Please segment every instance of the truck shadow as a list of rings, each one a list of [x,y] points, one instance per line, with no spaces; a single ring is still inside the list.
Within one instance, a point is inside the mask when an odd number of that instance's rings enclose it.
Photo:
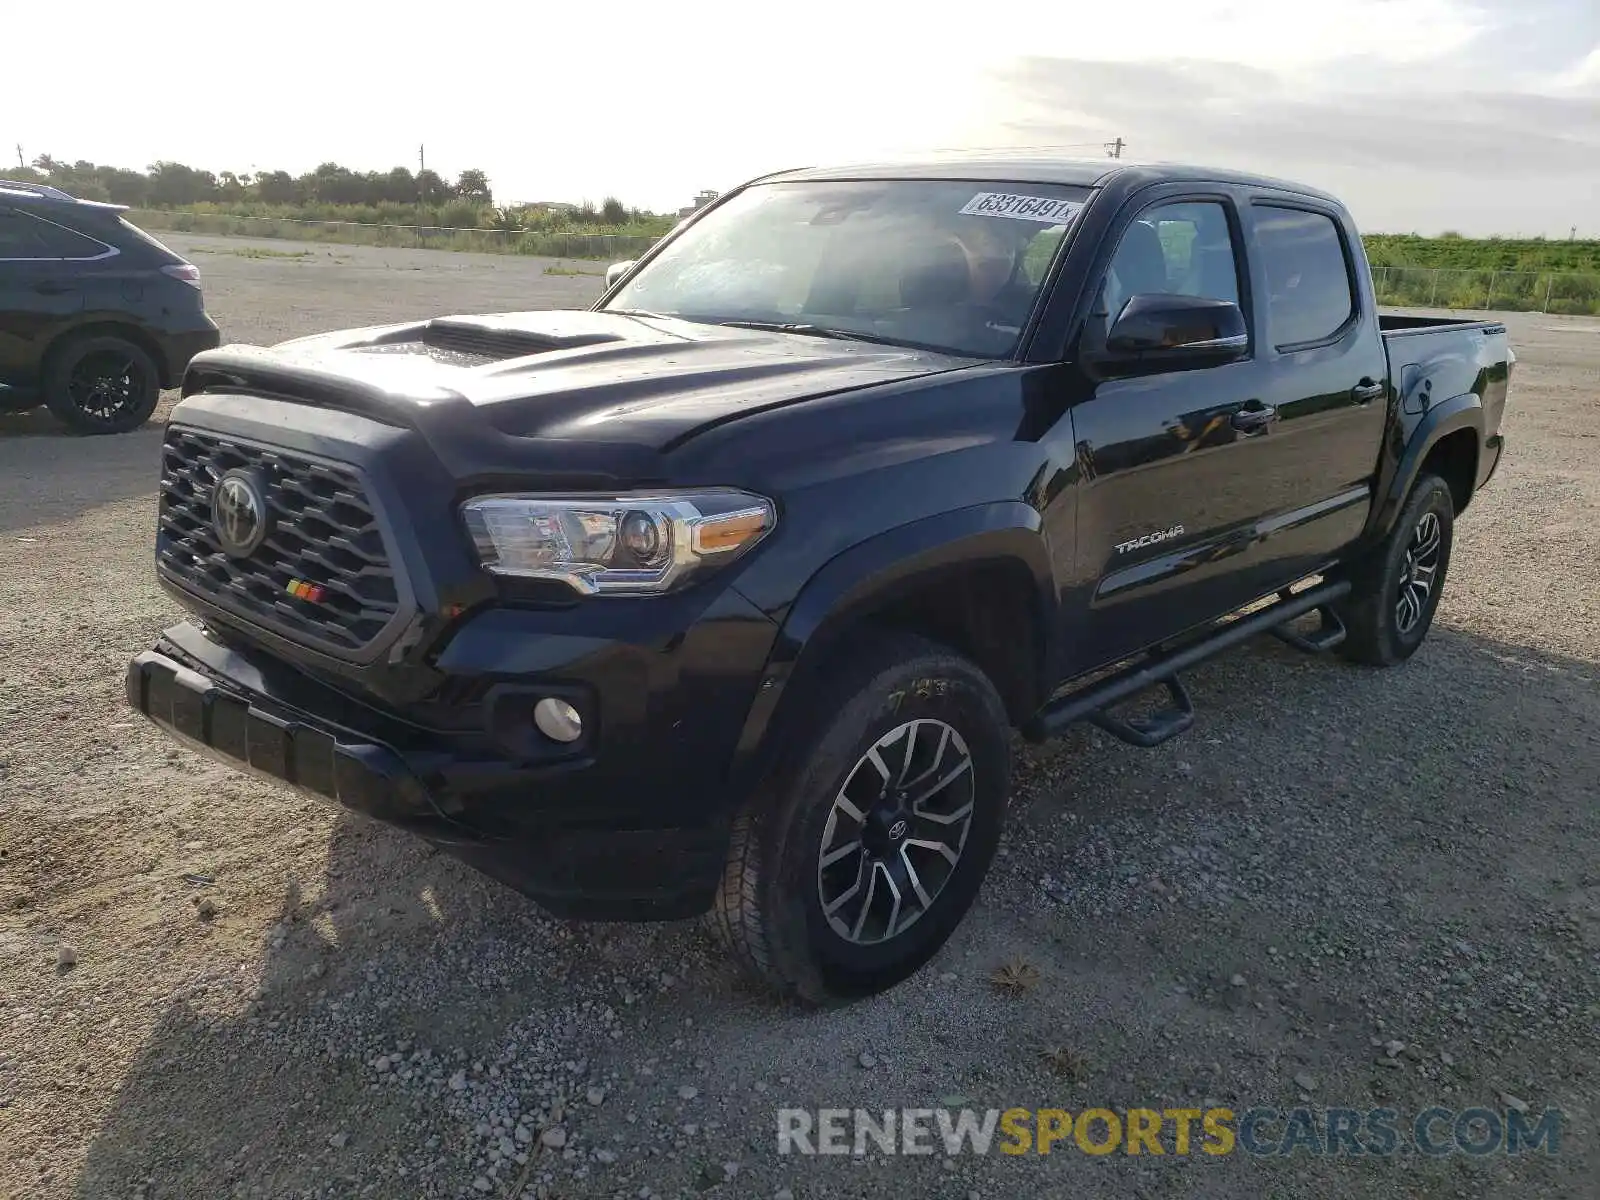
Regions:
[[[680,977],[670,1011],[692,1013],[699,1036],[727,1051],[725,1072],[780,1049],[802,1081],[808,1063],[842,1062],[839,1038],[862,1014],[797,1018],[743,994],[694,930],[679,926],[579,926],[547,919],[508,892],[410,839],[356,819],[342,819],[330,841],[325,877],[290,883],[261,953],[259,999],[245,1006],[231,989],[232,960],[189,994],[171,997],[94,1138],[74,1194],[86,1200],[115,1196],[172,1197],[453,1194],[473,1178],[471,1117],[456,1113],[459,1135],[430,1152],[447,1163],[427,1183],[392,1173],[419,1153],[416,1104],[443,1109],[450,1092],[391,1083],[370,1061],[402,1043],[434,1056],[415,1066],[419,1077],[494,1064],[504,1044],[523,1044],[533,1026],[557,1040],[584,1000],[616,1006],[668,967]],[[1600,773],[1600,671],[1593,665],[1440,628],[1424,653],[1399,671],[1371,672],[1304,657],[1265,638],[1191,676],[1202,713],[1190,737],[1143,756],[1079,729],[1021,762],[1012,836],[1065,863],[1104,827],[1178,804],[1225,832],[1246,796],[1218,783],[1243,780],[1260,823],[1295,813],[1296,799],[1271,800],[1287,779],[1316,780],[1332,734],[1347,776],[1334,781],[1389,831],[1428,828],[1428,870],[1365,876],[1353,912],[1409,912],[1420,927],[1453,920],[1464,887],[1492,897],[1498,876],[1522,870],[1533,856],[1557,873],[1595,844],[1597,814],[1575,801]],[[1195,937],[1218,963],[1232,958],[1238,925],[1200,931],[1180,912],[1150,918],[1151,938],[1111,934],[1076,920],[1058,935],[1063,988],[1012,1008],[1008,1045],[1034,1024],[1092,1045],[1096,1027],[1081,1014],[1105,1011],[1114,991],[1161,968],[1160,945]],[[1062,924],[1037,908],[1039,862],[1016,853],[997,860],[985,898],[957,938],[986,952],[1022,934],[999,923]],[[937,1022],[996,1020],[988,990],[959,995],[909,986],[867,1005],[886,1006],[909,1037]],[[967,1036],[943,1045],[951,1080],[993,1064],[993,1039]],[[1243,1079],[1255,1060],[1221,1036],[1196,1041],[1226,1075]],[[1036,898],[1019,917],[1004,918],[987,899],[995,893]],[[1499,928],[1486,920],[1478,939],[1521,937],[1514,908]],[[569,1052],[603,1058],[614,1044],[599,1034]],[[1299,859],[1293,870],[1346,871],[1349,863]],[[1352,813],[1335,809],[1291,818],[1341,823]],[[1271,880],[1265,896],[1235,902],[1272,916]],[[764,1138],[769,1109],[759,1105],[746,1115]],[[892,1095],[884,1104],[913,1103],[911,1081]],[[644,1033],[663,1056],[671,1033]],[[1375,1011],[1403,1001],[1377,993]],[[426,1126],[450,1126],[436,1111]],[[1139,1070],[1136,1049],[1122,1063]]]

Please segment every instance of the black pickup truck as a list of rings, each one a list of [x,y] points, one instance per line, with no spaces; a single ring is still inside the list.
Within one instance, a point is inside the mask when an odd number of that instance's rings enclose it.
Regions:
[[[1512,358],[1501,324],[1379,315],[1359,236],[1337,199],[1290,183],[1201,168],[953,155],[927,162],[781,172],[731,191],[618,272],[592,309],[444,318],[201,353],[190,365],[164,441],[156,551],[158,578],[193,614],[128,666],[128,701],[173,734],[225,760],[412,831],[567,916],[604,919],[707,917],[746,969],[790,996],[823,1004],[890,988],[934,955],[973,901],[1002,833],[1013,730],[1039,741],[1082,719],[1142,747],[1178,735],[1194,721],[1181,670],[1261,632],[1370,665],[1400,664],[1426,637],[1450,561],[1453,524],[1497,467]]]

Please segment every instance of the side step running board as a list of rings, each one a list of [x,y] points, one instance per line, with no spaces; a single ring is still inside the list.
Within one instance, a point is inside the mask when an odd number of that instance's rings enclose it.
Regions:
[[[1259,634],[1272,631],[1307,613],[1325,608],[1348,593],[1351,585],[1346,579],[1321,583],[1226,624],[1200,640],[1171,651],[1157,653],[1077,692],[1065,695],[1045,705],[1021,731],[1029,741],[1040,742],[1057,735],[1079,720],[1089,719],[1107,732],[1140,746],[1154,746],[1187,729],[1193,722],[1193,704],[1177,677],[1178,673]],[[1136,722],[1112,716],[1105,710],[1157,684],[1167,687],[1172,706]],[[1311,645],[1329,628],[1324,617],[1324,628],[1311,635],[1289,634]]]
[[[1273,628],[1270,632],[1289,645],[1309,654],[1321,654],[1338,646],[1346,639],[1347,630],[1342,620],[1330,605],[1322,605],[1317,610],[1320,623],[1317,628],[1307,633],[1300,633],[1290,628],[1288,622]]]
[[[1123,741],[1141,748],[1152,748],[1188,730],[1193,725],[1194,707],[1190,697],[1177,675],[1161,681],[1168,693],[1170,703],[1169,707],[1141,717],[1123,718],[1112,715],[1106,708],[1088,713],[1086,719],[1101,729]]]

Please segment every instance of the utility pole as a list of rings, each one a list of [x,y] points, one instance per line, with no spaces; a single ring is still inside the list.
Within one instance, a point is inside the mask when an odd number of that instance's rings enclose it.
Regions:
[[[425,204],[425,197],[423,176],[426,170],[425,165],[425,148],[424,144],[419,144],[418,200],[419,208]]]
[[[26,163],[24,158],[23,147],[19,142],[16,146],[19,164],[19,168],[26,170]]]
[[[1104,143],[1104,147],[1107,151],[1109,157],[1116,158],[1120,158],[1122,150],[1126,144],[1119,135],[1114,141]]]

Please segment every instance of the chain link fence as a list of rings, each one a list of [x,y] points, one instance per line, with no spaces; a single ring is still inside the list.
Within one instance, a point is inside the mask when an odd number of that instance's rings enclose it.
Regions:
[[[647,235],[551,233],[542,231],[377,224],[157,210],[138,210],[127,214],[134,223],[148,229],[225,236],[241,236],[311,242],[519,254],[542,257],[594,259],[616,261],[637,257],[660,239]]]
[[[1600,275],[1564,272],[1533,272],[1426,268],[1394,266],[1373,266],[1372,271],[1379,303],[1390,306],[1493,311],[1533,311],[1564,314],[1600,314]]]

